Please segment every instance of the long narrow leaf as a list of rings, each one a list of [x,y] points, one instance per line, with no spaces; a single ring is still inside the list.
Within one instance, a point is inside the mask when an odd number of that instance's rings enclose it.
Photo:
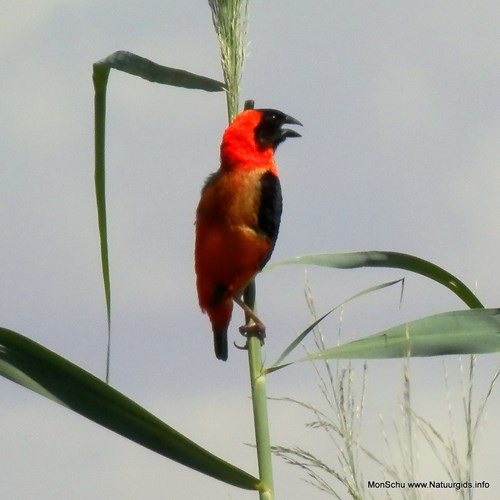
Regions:
[[[271,373],[269,372],[274,371],[273,368],[281,364],[284,359],[297,347],[314,328],[328,316],[338,308],[334,307],[327,312],[308,326],[301,334],[296,337],[282,353],[276,361],[270,368],[265,370],[266,373]]]
[[[258,479],[217,457],[182,435],[134,402],[94,376],[58,355],[18,333],[0,327],[0,374],[15,382],[59,403],[95,422],[137,443],[179,463],[227,483],[244,489],[255,490],[263,488]]]
[[[277,367],[282,368],[293,363],[289,363],[285,365],[281,364],[284,359],[301,343],[312,330],[329,315],[336,310],[349,302],[365,295],[399,283],[404,284],[404,279],[396,280],[371,287],[355,294],[333,308],[312,323],[299,335],[295,338],[279,357],[269,368],[265,370],[266,373],[270,373],[276,371]]]
[[[106,96],[107,86],[110,70],[114,69],[144,78],[149,81],[169,85],[212,92],[224,90],[224,83],[185,71],[160,65],[142,57],[126,51],[119,51],[93,64],[93,81],[95,93],[94,104],[95,132],[95,186],[101,256],[101,263],[106,305],[108,332],[106,372],[105,380],[109,382],[111,338],[111,290],[108,251],[105,176],[105,134],[106,112]]]
[[[216,92],[225,90],[225,85],[219,81],[183,70],[169,67],[158,64],[150,60],[127,51],[117,51],[94,64],[94,71],[96,66],[104,67],[108,69],[114,69],[138,76],[151,82],[192,89],[197,89],[209,92]]]
[[[106,88],[109,75],[109,68],[101,65],[94,65],[93,80],[95,92],[94,103],[94,113],[95,153],[95,169],[94,176],[99,234],[100,240],[101,262],[104,289],[105,295],[107,319],[107,337],[106,372],[105,381],[109,382],[111,336],[111,296],[109,266],[107,235],[106,199],[105,194],[105,133],[106,111]]]
[[[500,351],[500,309],[474,309],[442,313],[402,324],[362,339],[350,342],[303,358],[298,361],[308,361],[332,359],[373,359],[410,357],[423,357],[456,354],[471,354],[492,353]]]
[[[364,267],[382,267],[402,269],[414,272],[431,279],[443,285],[455,293],[469,308],[482,308],[483,306],[479,300],[469,288],[457,278],[437,265],[418,257],[403,253],[387,251],[367,251],[363,252],[305,255],[271,264],[265,268],[270,269],[278,266],[296,264],[306,264],[343,269],[350,269]]]

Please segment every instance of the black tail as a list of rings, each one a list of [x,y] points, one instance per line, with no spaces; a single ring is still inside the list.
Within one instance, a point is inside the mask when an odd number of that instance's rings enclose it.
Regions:
[[[214,346],[216,357],[221,360],[226,361],[228,357],[228,348],[227,333],[227,329],[222,330],[213,330],[214,338]]]

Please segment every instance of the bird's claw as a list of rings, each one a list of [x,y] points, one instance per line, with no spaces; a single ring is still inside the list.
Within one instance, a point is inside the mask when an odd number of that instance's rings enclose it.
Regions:
[[[261,323],[255,323],[253,324],[240,326],[239,330],[240,334],[247,338],[250,336],[256,336],[260,341],[262,346],[264,344],[264,340],[266,336],[266,330],[265,326]]]
[[[237,349],[242,350],[248,350],[248,344],[243,345],[239,345],[235,342],[233,342],[233,344]]]

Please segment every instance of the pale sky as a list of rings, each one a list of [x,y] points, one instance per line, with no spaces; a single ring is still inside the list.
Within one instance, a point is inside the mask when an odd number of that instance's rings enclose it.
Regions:
[[[251,2],[248,53],[242,85],[242,99],[255,99],[257,107],[278,108],[303,122],[303,138],[283,143],[277,154],[284,196],[284,215],[273,261],[307,253],[394,249],[428,259],[455,274],[478,293],[485,306],[498,307],[498,196],[500,184],[500,3],[495,0],[462,1],[294,2]],[[118,50],[127,50],[161,63],[221,80],[218,49],[207,1],[18,1],[4,0],[0,22],[0,131],[2,147],[0,209],[2,279],[0,287],[0,325],[18,331],[101,377],[104,373],[106,329],[93,182],[93,110],[92,63]],[[256,475],[251,421],[246,354],[231,348],[227,364],[215,360],[208,319],[199,312],[195,290],[192,252],[194,211],[205,176],[217,169],[220,139],[226,124],[225,96],[158,85],[112,71],[108,91],[107,164],[109,236],[113,307],[112,385],[204,447]],[[5,379],[0,379],[0,497],[26,500],[163,499],[167,498],[252,499],[258,496],[200,475],[144,449]],[[414,318],[464,307],[449,291],[412,274],[394,270],[342,271],[307,269],[319,314],[363,289],[398,277],[407,277],[403,305],[399,309],[399,288],[363,298],[323,324],[328,344],[335,345],[341,323],[342,341],[358,338]],[[287,267],[263,275],[257,280],[259,312],[267,327],[266,357],[271,362],[310,319],[303,297],[304,269]],[[369,361],[362,443],[388,457],[381,441],[380,413],[390,435],[399,418],[403,362]],[[411,361],[412,395],[416,410],[443,432],[449,431],[443,362],[437,359]],[[309,448],[337,466],[336,451],[320,432],[304,427],[313,417],[302,410],[272,401],[270,405],[272,443]],[[476,494],[479,500],[498,499],[498,418],[500,399],[495,388],[477,446],[476,479],[492,482],[491,490]],[[312,366],[299,365],[269,376],[269,395],[293,397],[325,407]],[[300,480],[302,472],[275,459],[276,498],[328,498]],[[497,356],[480,356],[477,363],[477,397],[480,401],[498,364]],[[432,461],[425,443],[419,442],[418,480],[447,480]],[[460,390],[452,395],[458,435],[463,436]],[[446,360],[452,387],[458,376],[457,356]],[[235,313],[229,341],[237,340],[241,315]],[[386,479],[371,465],[366,465],[365,479]],[[428,498],[455,498],[455,492],[426,491]],[[385,498],[383,491],[372,491],[374,498]]]

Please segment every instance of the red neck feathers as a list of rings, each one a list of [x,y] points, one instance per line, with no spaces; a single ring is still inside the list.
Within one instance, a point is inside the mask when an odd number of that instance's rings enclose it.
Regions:
[[[252,170],[260,168],[264,168],[271,171],[277,175],[276,166],[274,160],[274,149],[272,146],[262,147],[256,141],[255,134],[255,130],[262,118],[262,112],[257,110],[247,110],[240,114],[235,119],[226,130],[224,134],[221,146],[221,169],[226,171],[237,170]]]

